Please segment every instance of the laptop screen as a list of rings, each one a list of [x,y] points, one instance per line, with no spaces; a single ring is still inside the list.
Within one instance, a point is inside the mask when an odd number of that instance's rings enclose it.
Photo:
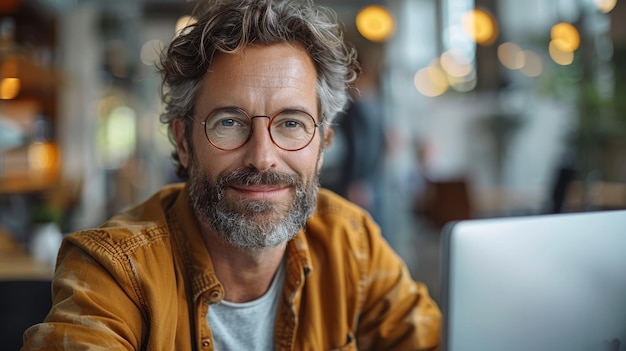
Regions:
[[[451,351],[582,350],[616,351],[626,349],[626,211],[602,211],[594,212],[472,220],[450,223],[443,229],[442,246],[441,307],[444,315],[443,350]]]

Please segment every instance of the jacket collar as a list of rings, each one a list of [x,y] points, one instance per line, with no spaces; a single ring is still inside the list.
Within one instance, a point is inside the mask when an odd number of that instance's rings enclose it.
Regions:
[[[187,186],[182,183],[175,185],[178,195],[173,205],[168,212],[168,221],[175,246],[180,250],[181,254],[182,262],[190,279],[193,298],[195,300],[206,291],[219,289],[223,297],[223,289],[215,274],[212,262],[202,237],[200,226],[193,210],[189,196]]]

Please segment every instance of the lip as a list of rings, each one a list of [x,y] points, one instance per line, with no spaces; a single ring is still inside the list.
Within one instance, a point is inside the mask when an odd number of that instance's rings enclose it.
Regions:
[[[243,185],[230,185],[229,188],[241,196],[247,199],[252,200],[275,200],[283,197],[289,191],[288,187],[273,185],[251,185],[247,186]]]

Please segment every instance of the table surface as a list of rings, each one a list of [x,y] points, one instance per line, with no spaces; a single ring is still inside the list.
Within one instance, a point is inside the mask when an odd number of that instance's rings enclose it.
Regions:
[[[44,279],[52,279],[53,269],[46,263],[35,260],[6,230],[0,228],[0,280],[21,280]]]

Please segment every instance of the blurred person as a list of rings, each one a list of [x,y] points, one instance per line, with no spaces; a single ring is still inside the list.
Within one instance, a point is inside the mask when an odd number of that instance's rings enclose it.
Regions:
[[[160,119],[167,124],[174,145],[173,158],[183,183],[166,186],[140,206],[113,217],[100,227],[67,235],[60,250],[53,285],[53,306],[45,321],[26,330],[23,350],[82,349],[169,350],[321,350],[333,349],[394,350],[437,350],[441,316],[425,285],[412,280],[406,266],[384,241],[376,224],[364,210],[318,185],[323,152],[332,137],[331,122],[348,101],[347,89],[356,79],[359,68],[352,47],[345,43],[331,11],[303,1],[207,1],[197,8],[198,21],[176,36],[164,53],[159,68],[162,75],[165,110]]]
[[[321,178],[321,185],[335,192],[367,210],[378,224],[383,221],[380,197],[386,147],[386,131],[383,113],[383,106],[378,91],[379,82],[374,49],[367,50],[361,45],[359,60],[362,66],[362,71],[352,90],[352,98],[345,111],[338,116],[334,128],[335,133],[334,140],[341,138],[338,143],[338,150],[328,150],[337,153],[336,159],[327,167],[322,167]]]

